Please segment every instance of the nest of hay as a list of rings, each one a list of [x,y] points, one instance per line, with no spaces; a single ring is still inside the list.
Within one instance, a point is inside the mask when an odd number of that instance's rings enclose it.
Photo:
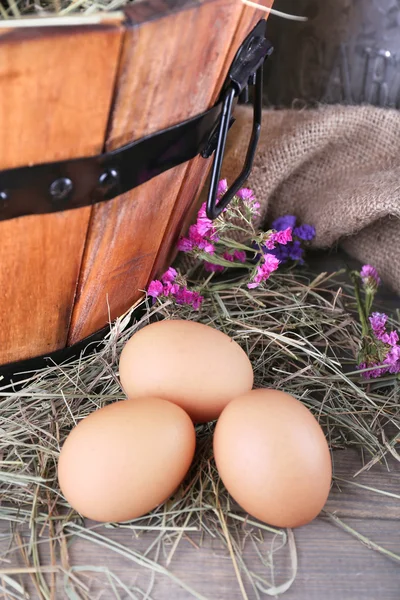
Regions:
[[[312,273],[305,269],[294,268],[274,274],[264,287],[249,291],[240,279],[223,280],[208,289],[200,312],[167,300],[151,305],[145,302],[140,308],[140,319],[131,311],[113,324],[106,338],[94,351],[60,365],[55,364],[35,373],[27,373],[22,384],[3,386],[0,390],[1,499],[0,518],[11,525],[9,544],[3,558],[19,555],[18,577],[15,573],[15,558],[11,558],[2,572],[2,587],[25,599],[22,575],[29,576],[39,598],[52,598],[55,575],[62,575],[65,597],[90,598],[91,594],[81,577],[78,566],[69,564],[67,548],[70,541],[79,538],[107,547],[152,572],[152,583],[156,575],[168,576],[195,598],[205,598],[175,576],[170,567],[175,553],[183,538],[197,547],[206,538],[215,538],[232,561],[243,598],[251,588],[256,597],[276,595],[289,588],[296,574],[296,551],[292,532],[271,528],[250,518],[232,503],[218,476],[212,457],[212,423],[197,427],[198,448],[192,469],[176,496],[147,516],[128,523],[95,526],[85,523],[67,504],[59,491],[56,475],[57,460],[62,443],[75,424],[96,409],[124,397],[118,378],[118,357],[125,343],[138,329],[154,319],[181,318],[199,321],[222,330],[236,340],[248,353],[254,369],[256,386],[283,389],[302,401],[317,417],[324,429],[331,448],[359,447],[365,456],[363,471],[390,454],[399,460],[398,448],[400,424],[399,382],[395,376],[382,377],[374,382],[366,381],[354,367],[361,336],[360,326],[354,315],[355,300],[352,286],[344,280],[341,273]],[[145,552],[118,545],[109,535],[109,527],[131,528],[135,535],[151,531],[153,535]],[[257,573],[247,567],[243,552],[246,544],[258,544],[270,536],[272,549],[267,557],[260,554],[260,568]],[[127,585],[103,567],[117,598],[122,589],[129,598],[151,598],[151,591]],[[271,578],[274,553],[288,552],[290,567],[286,579],[276,586]],[[42,564],[40,547],[45,543],[50,546],[51,564]],[[29,540],[24,542],[19,532],[29,530]],[[392,327],[400,327],[399,319],[392,317]]]

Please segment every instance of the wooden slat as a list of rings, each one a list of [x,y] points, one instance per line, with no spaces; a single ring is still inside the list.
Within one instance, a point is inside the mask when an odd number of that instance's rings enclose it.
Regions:
[[[156,277],[166,269],[173,261],[176,255],[176,244],[182,232],[186,230],[198,206],[200,193],[205,183],[211,164],[211,160],[206,161],[198,156],[188,165],[179,194],[166,229],[162,243],[149,280]],[[246,36],[260,19],[268,17],[268,13],[243,5],[239,22],[225,61],[213,92],[212,102],[216,101],[234,56]],[[273,0],[264,0],[259,3],[270,8],[273,4]]]
[[[124,142],[138,138],[191,117],[205,110],[212,101],[216,84],[223,67],[242,12],[241,0],[211,0],[205,3],[193,2],[176,12],[182,3],[160,2],[133,5],[129,10],[129,17],[139,25],[131,30],[126,36],[108,148],[114,148]],[[108,306],[111,318],[121,315],[141,294],[148,280],[187,169],[186,165],[181,165],[111,202],[94,207],[69,338],[70,345],[103,326],[108,320]],[[156,7],[155,17],[149,14],[149,4]],[[142,19],[152,19],[143,24]]]
[[[335,525],[325,517],[320,517],[311,523],[293,531],[296,545],[298,560],[297,576],[290,590],[282,595],[282,600],[388,600],[398,600],[400,584],[399,564],[371,549]],[[179,578],[208,600],[243,600],[229,555],[222,543],[206,534],[201,541],[199,532],[189,532],[189,538],[182,538],[174,554],[170,569]],[[393,553],[400,554],[399,521],[399,500],[346,484],[342,484],[342,493],[334,486],[326,508],[331,512],[335,511],[347,525]],[[104,565],[127,586],[133,581],[144,590],[148,587],[148,572],[105,545],[101,547],[87,540],[77,539],[70,547],[69,558],[73,566],[91,565],[86,573],[79,573],[89,587],[88,598],[114,598],[109,579],[104,571]],[[288,546],[279,550],[273,533],[264,532],[264,541],[255,546],[246,536],[247,525],[241,533],[242,553],[247,569],[279,585],[289,579],[292,573]],[[399,493],[399,475],[396,461],[391,459],[388,470],[384,464],[375,466],[354,481],[395,494]],[[128,528],[111,529],[97,524],[96,531],[108,539],[139,552],[144,552],[159,534],[147,532],[133,540],[133,532]],[[350,481],[363,464],[357,452],[348,450],[333,453],[335,473]],[[13,535],[7,520],[0,523],[0,552],[7,553],[2,569],[25,566],[16,546],[14,554],[9,552]],[[160,600],[189,600],[188,592],[161,575],[157,573],[155,599]],[[62,570],[57,576],[56,598],[65,598],[65,578]],[[40,552],[42,566],[53,564],[47,544],[42,544]],[[37,598],[30,577],[22,575],[20,581],[25,584],[33,599]],[[257,550],[272,561],[273,570],[262,564]],[[29,543],[29,528],[20,526],[24,542]],[[248,600],[256,599],[253,589],[248,586]],[[264,599],[270,596],[259,594]]]
[[[67,159],[99,152],[103,146],[122,38],[122,28],[117,24],[113,26],[45,27],[3,29],[0,34],[0,169],[47,161]],[[65,346],[90,213],[89,207],[50,215],[29,216],[0,223],[0,254],[1,258],[0,281],[0,364],[46,353]]]

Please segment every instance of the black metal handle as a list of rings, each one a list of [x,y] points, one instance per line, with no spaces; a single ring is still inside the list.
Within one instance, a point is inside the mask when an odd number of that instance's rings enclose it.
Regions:
[[[223,88],[222,99],[223,104],[211,174],[211,180],[206,205],[207,217],[213,220],[218,217],[247,180],[251,171],[260,135],[262,114],[263,78],[263,67],[265,60],[272,52],[273,48],[266,38],[266,22],[262,18],[248,35],[239,49],[233,61]],[[239,102],[244,103],[249,102],[248,89],[250,85],[255,87],[254,99],[252,132],[242,171],[222,198],[218,198],[217,194],[228,131],[232,121],[232,109],[235,96],[239,98]]]
[[[222,197],[218,200],[217,193],[223,159],[232,111],[233,101],[236,94],[233,88],[228,89],[225,95],[221,117],[219,133],[217,145],[215,152],[211,174],[211,180],[206,205],[207,217],[213,220],[218,217],[241,188],[250,175],[260,135],[262,118],[263,74],[263,64],[256,71],[255,92],[254,97],[252,133],[243,168],[240,174]]]

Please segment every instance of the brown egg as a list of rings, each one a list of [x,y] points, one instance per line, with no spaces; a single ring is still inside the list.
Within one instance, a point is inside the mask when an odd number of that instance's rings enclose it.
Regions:
[[[232,401],[223,411],[217,424],[214,436],[214,452],[216,464],[222,480],[228,491],[241,507],[251,515],[273,526],[286,527],[296,527],[306,524],[316,517],[326,502],[330,489],[332,473],[330,452],[322,429],[310,411],[300,402],[284,392],[266,389],[252,391]]]
[[[194,422],[206,422],[216,419],[226,405],[231,399],[251,390],[253,383],[253,373],[251,364],[246,354],[237,343],[221,331],[205,325],[189,321],[179,320],[164,320],[147,326],[136,333],[125,346],[122,352],[119,365],[121,384],[128,397],[132,399],[148,396],[156,396],[179,405],[187,412]]]
[[[177,488],[187,473],[193,457],[195,448],[195,433],[193,424],[187,414],[177,406],[158,398],[147,398],[144,402],[121,401],[97,410],[82,421],[71,431],[62,448],[59,460],[58,471],[59,484],[66,499],[82,515],[98,521],[125,521],[144,515],[168,498]]]

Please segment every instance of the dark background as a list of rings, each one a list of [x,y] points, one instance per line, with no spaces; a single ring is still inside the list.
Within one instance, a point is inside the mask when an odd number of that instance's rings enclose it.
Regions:
[[[306,16],[310,19],[305,23],[290,21],[271,15],[268,21],[268,36],[276,51],[267,62],[265,71],[264,100],[266,106],[289,107],[315,106],[320,103],[367,104],[400,108],[400,0],[275,0],[274,8],[288,13]]]

